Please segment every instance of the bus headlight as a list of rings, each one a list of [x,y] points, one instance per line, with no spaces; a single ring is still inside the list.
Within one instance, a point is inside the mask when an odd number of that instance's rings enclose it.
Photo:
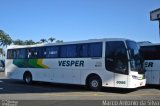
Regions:
[[[132,75],[133,80],[134,79],[138,79],[138,77],[134,75]]]

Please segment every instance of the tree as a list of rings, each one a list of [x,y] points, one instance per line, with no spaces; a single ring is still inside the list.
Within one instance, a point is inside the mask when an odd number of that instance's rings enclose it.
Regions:
[[[63,40],[57,40],[56,43],[63,43]]]
[[[46,41],[48,40],[44,39],[39,40],[43,43],[48,42]]]
[[[2,30],[0,30],[0,46],[4,46],[2,47],[6,46],[6,47],[12,43],[12,41],[11,37]]]
[[[24,40],[24,45],[32,45],[37,44],[32,40],[26,40],[25,42]]]
[[[4,44],[5,34],[3,30],[0,30],[0,46],[3,46]]]
[[[11,45],[13,41],[9,35],[7,34],[4,41],[4,46],[6,46]]]
[[[23,41],[19,39],[16,40],[12,42],[14,43],[12,44],[17,45],[24,45],[25,44],[24,41]]]
[[[48,40],[52,43],[52,42],[57,39],[50,37]]]
[[[18,39],[12,42],[14,43],[12,44],[17,45],[32,45],[37,44],[32,40],[27,40],[23,41],[23,40]]]
[[[4,55],[5,56],[4,48],[5,46],[6,47],[12,43],[12,41],[11,37],[2,30],[0,30],[0,46],[4,47],[3,48],[0,48],[0,54],[2,57],[2,59]]]
[[[39,42],[35,42],[35,44],[41,44],[41,41],[37,41]]]

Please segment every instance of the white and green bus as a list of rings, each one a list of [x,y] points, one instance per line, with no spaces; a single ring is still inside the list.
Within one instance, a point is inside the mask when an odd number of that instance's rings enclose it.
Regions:
[[[139,47],[136,42],[126,39],[116,38],[111,39],[94,39],[90,40],[69,42],[61,43],[45,44],[25,46],[18,46],[12,45],[7,48],[6,69],[6,75],[8,78],[24,80],[28,85],[33,81],[40,81],[58,83],[72,84],[85,85],[92,90],[100,90],[102,86],[105,87],[131,88],[135,88],[145,86],[146,80],[144,77],[144,73],[142,64],[141,59],[139,53]]]

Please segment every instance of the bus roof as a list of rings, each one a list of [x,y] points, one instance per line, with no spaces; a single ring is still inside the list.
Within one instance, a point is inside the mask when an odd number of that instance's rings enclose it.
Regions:
[[[123,41],[128,40],[132,41],[132,40],[124,38],[104,38],[102,39],[91,39],[87,40],[75,41],[68,42],[56,43],[44,43],[32,45],[11,45],[6,48],[9,49],[13,48],[11,49],[16,48],[22,48],[37,47],[49,46],[58,45],[64,45],[71,44],[86,43],[97,42],[112,41]]]
[[[146,44],[140,44],[140,46],[156,46],[160,45],[160,43],[150,43]]]

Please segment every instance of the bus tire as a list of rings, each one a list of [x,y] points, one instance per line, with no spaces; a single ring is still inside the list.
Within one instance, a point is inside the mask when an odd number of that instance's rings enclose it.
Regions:
[[[23,81],[24,80],[26,84],[31,84],[32,82],[32,76],[30,72],[25,72],[23,77]]]
[[[100,77],[98,76],[92,76],[88,78],[87,84],[87,88],[88,88],[93,91],[100,91],[102,87],[102,82]]]

